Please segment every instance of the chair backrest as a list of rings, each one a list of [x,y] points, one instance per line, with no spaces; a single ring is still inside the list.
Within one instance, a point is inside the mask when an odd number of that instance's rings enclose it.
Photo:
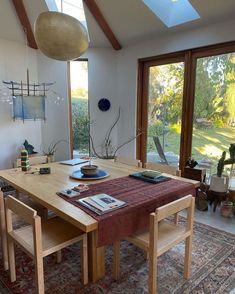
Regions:
[[[158,136],[153,136],[153,140],[155,145],[160,158],[161,158],[162,161],[166,164],[168,164],[168,162],[166,158],[161,144]]]
[[[32,165],[43,164],[47,163],[47,159],[48,160],[46,155],[39,155],[41,156],[37,156],[29,157],[29,164]],[[14,167],[20,167],[21,165],[21,159],[19,158],[17,159],[16,159],[14,163]]]
[[[195,203],[195,199],[192,195],[188,195],[184,197],[163,206],[156,209],[155,213],[150,214],[149,242],[149,252],[151,256],[159,256],[180,242],[187,238],[192,236],[193,230],[194,208]],[[184,209],[187,209],[187,220],[186,224],[182,226],[177,224],[171,224],[165,221],[161,222],[164,219],[171,215],[175,214],[179,212]]]
[[[147,162],[146,164],[145,162],[144,168],[152,170],[155,170],[161,172],[170,174],[176,176],[181,176],[181,170],[180,170],[175,166],[173,166],[161,164],[149,162]]]
[[[185,209],[189,210],[187,211],[189,212],[194,210],[194,207],[195,199],[192,195],[188,195],[186,196],[181,198],[175,201],[169,203],[163,206],[156,209],[155,213],[157,217],[158,221],[160,221]],[[189,213],[187,216],[187,218],[191,216]]]
[[[12,225],[12,212],[14,213],[21,218],[26,222],[29,224],[33,225],[34,223],[34,219],[37,215],[37,211],[28,206],[14,197],[10,195],[5,198],[5,200],[6,218],[7,222],[11,227]]]
[[[141,167],[141,165],[142,165],[140,160],[134,159],[128,157],[120,156],[116,156],[114,160],[115,162],[119,162],[124,164],[131,165],[137,167]]]

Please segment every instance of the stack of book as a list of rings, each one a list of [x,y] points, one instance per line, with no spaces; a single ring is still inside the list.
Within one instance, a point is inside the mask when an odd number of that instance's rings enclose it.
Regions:
[[[137,179],[140,180],[151,183],[155,184],[166,181],[170,180],[170,178],[162,175],[160,172],[156,171],[146,170],[146,171],[134,173],[135,174],[130,174],[129,176]]]
[[[87,197],[77,200],[80,203],[84,206],[88,208],[93,211],[99,215],[118,209],[127,205],[126,202],[119,200],[109,195],[105,194],[98,194],[96,195]]]

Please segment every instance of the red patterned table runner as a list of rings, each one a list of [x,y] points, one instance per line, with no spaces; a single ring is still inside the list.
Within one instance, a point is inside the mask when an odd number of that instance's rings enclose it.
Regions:
[[[128,177],[124,177],[95,184],[89,184],[89,191],[82,192],[80,196],[72,198],[68,198],[65,196],[61,196],[62,198],[85,211],[98,221],[98,246],[102,246],[107,245],[124,238],[138,230],[142,229],[148,226],[149,220],[149,214],[157,208],[182,197],[189,194],[195,195],[195,188],[193,184],[177,180],[172,179],[168,181],[156,184],[149,183]],[[88,196],[95,195],[96,194],[105,193],[126,202],[127,206],[100,216],[79,204],[76,200]]]

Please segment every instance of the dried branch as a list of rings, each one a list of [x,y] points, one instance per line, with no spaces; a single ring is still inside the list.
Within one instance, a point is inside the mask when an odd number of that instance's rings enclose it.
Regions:
[[[101,158],[96,151],[94,145],[93,139],[91,135],[89,134],[90,139],[91,143],[91,147],[93,151],[93,152],[97,158],[101,159]]]
[[[123,143],[117,147],[115,151],[114,152],[113,156],[115,157],[118,150],[122,148],[124,146],[132,141],[138,137],[142,134],[142,131],[140,130],[138,130],[136,135]]]

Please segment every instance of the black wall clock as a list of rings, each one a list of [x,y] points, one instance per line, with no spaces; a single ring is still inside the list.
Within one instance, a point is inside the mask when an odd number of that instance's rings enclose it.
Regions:
[[[110,101],[106,98],[101,98],[98,103],[98,107],[101,111],[105,111],[109,110],[111,105]]]

